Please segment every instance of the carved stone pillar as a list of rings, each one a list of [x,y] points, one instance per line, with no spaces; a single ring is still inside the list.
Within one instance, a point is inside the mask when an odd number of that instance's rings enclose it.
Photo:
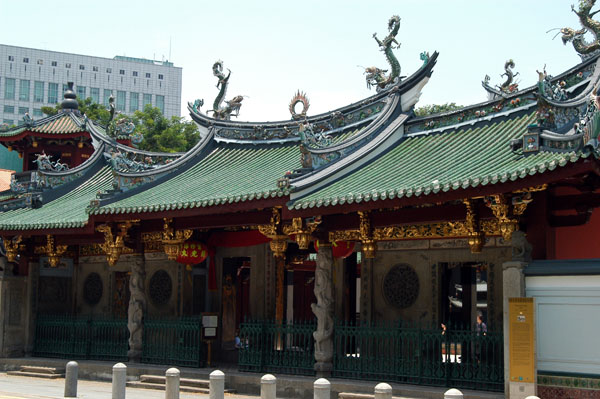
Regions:
[[[143,256],[134,260],[131,267],[131,274],[129,282],[130,294],[130,299],[128,309],[128,328],[130,333],[128,357],[130,361],[140,361],[142,356],[143,322],[143,317],[145,313],[147,301],[145,291],[145,260]]]
[[[313,334],[315,341],[315,369],[317,373],[317,377],[330,377],[333,366],[334,299],[332,272],[333,264],[333,258],[331,245],[321,244],[317,256],[317,261],[315,273],[315,284],[314,291],[317,302],[311,305],[313,312],[317,318],[317,329]]]
[[[373,295],[372,288],[373,259],[369,259],[363,258],[361,266],[360,297],[360,322],[371,322],[373,318],[372,315],[372,299]]]

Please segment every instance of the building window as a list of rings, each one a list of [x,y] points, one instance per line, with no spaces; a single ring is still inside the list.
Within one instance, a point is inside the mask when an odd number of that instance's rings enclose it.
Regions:
[[[85,70],[85,66],[80,64],[79,66],[79,70]]]
[[[37,65],[43,65],[44,63],[43,59],[38,59],[37,61]]]
[[[100,69],[96,66],[93,66],[92,69],[94,72],[98,72],[99,70]]]
[[[49,83],[48,90],[48,103],[52,104],[56,104],[58,101],[58,84],[56,83]]]
[[[24,59],[23,57],[23,63],[29,63],[29,58],[25,57]]]
[[[56,67],[57,65],[57,61],[52,61],[51,64],[51,66]]]
[[[133,71],[132,74],[132,76],[137,77],[138,75],[138,71]]]
[[[34,84],[34,102],[44,102],[44,82],[40,81],[35,81]]]
[[[14,121],[9,119],[4,119],[3,122],[4,123],[10,126],[14,125]]]
[[[43,115],[43,111],[42,113],[41,109],[34,108],[33,111],[33,116],[36,117],[42,117]]]
[[[91,88],[90,93],[90,97],[91,97],[93,102],[96,103],[100,103],[100,89],[98,88]]]
[[[103,102],[104,106],[108,106],[109,102],[109,99],[112,93],[112,91],[108,89],[104,89],[103,92]]]
[[[69,69],[71,68],[71,63],[66,63],[65,66],[68,70]]]
[[[119,74],[121,75],[125,75],[125,70],[121,70],[123,69],[119,70]]]
[[[143,108],[147,107],[145,106],[148,105],[152,105],[152,94],[143,94]]]
[[[4,105],[4,113],[11,113],[11,114],[15,112],[14,106],[10,105]]]
[[[14,61],[14,56],[10,56],[9,54],[8,59],[8,61]]]
[[[5,79],[4,98],[7,99],[14,100],[15,98],[15,79],[13,78],[7,78]]]
[[[19,112],[19,115],[24,115],[29,112],[29,108],[27,107],[20,107],[18,108]]]
[[[151,78],[151,74],[150,73],[146,73],[145,76],[147,78]]]
[[[164,96],[162,95],[156,95],[156,107],[160,109],[161,113],[165,114],[164,113]]]
[[[86,87],[84,86],[77,86],[77,95],[80,99],[84,100],[86,97]]]
[[[20,80],[19,100],[22,101],[29,101],[30,97],[30,81],[28,80]]]
[[[158,74],[158,78],[159,80],[163,80],[164,78],[163,74]]]
[[[64,98],[64,93],[67,91],[68,87],[68,85],[67,84],[63,84],[62,86],[62,90],[63,96]]]
[[[112,68],[106,68],[106,73],[112,73]]]
[[[139,108],[139,93],[135,93],[131,92],[130,95],[130,103],[129,112],[134,112],[138,110]]]
[[[126,92],[124,91],[117,91],[116,106],[117,111],[125,112],[126,102]]]

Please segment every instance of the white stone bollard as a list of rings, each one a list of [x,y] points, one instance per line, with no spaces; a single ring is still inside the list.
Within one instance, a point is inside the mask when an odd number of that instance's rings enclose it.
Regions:
[[[261,399],[276,399],[276,377],[270,374],[265,374],[261,379]]]
[[[75,398],[77,397],[78,371],[78,363],[75,361],[71,361],[67,363],[66,368],[65,380],[64,397]]]
[[[314,382],[314,399],[330,399],[331,397],[331,386],[330,382],[326,379],[324,378],[320,378]]]
[[[539,397],[535,396],[529,396],[524,399],[540,399]]]
[[[385,383],[380,383],[375,386],[374,391],[374,399],[392,399],[392,388],[389,384]]]
[[[453,388],[451,389],[450,389],[444,393],[444,399],[463,399],[463,395],[462,392],[457,389]]]
[[[224,380],[225,376],[223,372],[219,370],[216,370],[210,373],[209,380],[209,399],[224,399]]]
[[[169,368],[165,374],[166,379],[165,390],[165,399],[179,399],[180,387],[180,371],[176,368]]]
[[[127,366],[122,363],[118,363],[113,366],[112,371],[112,399],[125,399],[126,395],[126,378]]]

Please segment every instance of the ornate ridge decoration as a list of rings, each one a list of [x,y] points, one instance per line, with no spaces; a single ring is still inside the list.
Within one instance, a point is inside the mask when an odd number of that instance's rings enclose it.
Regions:
[[[572,4],[572,10],[578,17],[583,28],[579,30],[575,30],[571,28],[567,27],[560,29],[560,33],[562,33],[562,40],[565,45],[569,42],[572,42],[575,50],[583,59],[600,50],[600,22],[595,21],[592,17],[599,11],[591,12],[591,10],[595,4],[596,0],[581,0],[577,11]],[[590,43],[586,43],[583,35],[589,31],[594,36],[594,40]]]
[[[480,224],[479,216],[477,211],[474,205],[474,200],[470,199],[466,199],[463,201],[467,209],[466,219],[464,224],[467,230],[468,242],[470,249],[472,253],[480,253],[485,243],[485,233],[481,231]]]
[[[43,152],[40,154],[36,154],[36,158],[35,162],[39,171],[51,171],[56,172],[65,171],[69,169],[67,164],[60,162],[60,159],[55,162],[51,162],[51,156],[47,155]]]
[[[17,235],[11,239],[3,238],[3,242],[6,253],[6,255],[8,262],[15,262],[17,255],[18,257],[19,245],[22,240],[22,235]]]
[[[376,33],[372,34],[379,46],[381,51],[383,51],[387,60],[391,67],[391,72],[387,77],[385,74],[388,70],[383,70],[373,66],[371,67],[365,68],[367,87],[376,86],[378,90],[384,89],[389,85],[400,79],[400,65],[392,50],[399,47],[400,45],[395,38],[398,33],[400,26],[400,16],[392,16],[388,22],[388,27],[389,33],[383,40],[379,40]],[[396,47],[392,46],[395,42]]]
[[[514,194],[509,204],[505,195],[501,194],[494,195],[486,198],[486,204],[492,211],[498,222],[500,232],[505,241],[510,241],[512,237],[513,232],[519,230],[518,221],[518,217],[522,215],[526,209],[528,204],[532,201],[531,192],[526,191],[521,194]]]
[[[117,262],[120,256],[124,252],[125,246],[124,241],[128,236],[127,232],[132,225],[140,220],[133,220],[122,222],[118,224],[119,232],[115,238],[113,235],[111,225],[105,224],[101,225],[96,228],[97,231],[104,233],[105,241],[104,243],[99,245],[106,255],[109,266],[114,266]]]
[[[231,73],[230,69],[226,76],[223,72],[223,61],[219,60],[213,64],[213,75],[219,79],[216,86],[220,91],[215,99],[213,105],[213,109],[206,112],[213,112],[215,119],[222,120],[230,120],[231,116],[238,116],[243,98],[241,95],[235,97],[229,101],[225,101],[228,105],[224,107],[221,106],[227,91],[229,78],[230,78]]]
[[[294,235],[297,243],[300,249],[305,250],[309,248],[310,243],[312,240],[312,234],[320,223],[321,223],[321,219],[319,217],[310,219],[306,219],[304,224],[302,218],[297,217],[292,219],[292,225],[283,225],[283,233],[288,236]]]
[[[272,215],[270,219],[270,223],[266,225],[261,225],[257,226],[260,233],[271,239],[270,243],[270,248],[274,256],[280,258],[284,256],[287,249],[287,236],[282,232],[281,217],[281,209],[276,207],[272,209]]]
[[[163,227],[162,236],[162,243],[166,254],[169,260],[176,260],[178,254],[181,246],[184,242],[192,236],[193,230],[186,229],[180,230],[174,230],[171,226],[173,219],[171,218],[163,218],[164,223]]]
[[[164,247],[162,241],[162,232],[149,232],[147,233],[142,233],[142,241],[144,244],[144,252],[148,253],[149,252],[164,252]]]
[[[48,258],[49,265],[53,268],[57,267],[60,261],[60,256],[62,256],[67,249],[69,245],[55,245],[54,241],[54,237],[49,234],[45,237],[47,238],[47,242],[45,246],[45,253]]]
[[[289,110],[292,116],[292,120],[298,120],[305,119],[307,115],[307,112],[310,106],[310,102],[305,93],[298,90],[290,102],[289,106]],[[302,111],[298,114],[295,108],[298,103],[302,103],[303,107]]]

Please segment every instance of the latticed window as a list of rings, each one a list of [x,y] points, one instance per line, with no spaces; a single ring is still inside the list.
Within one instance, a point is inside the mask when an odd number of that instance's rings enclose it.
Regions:
[[[48,101],[49,103],[54,104],[58,102],[58,84],[56,83],[49,83],[48,90]]]
[[[6,99],[10,99],[14,100],[15,98],[15,79],[13,78],[6,78],[5,81],[5,85],[4,98]]]
[[[119,111],[124,112],[126,108],[126,92],[124,91],[117,91],[117,99],[116,109]]]
[[[44,82],[40,81],[35,81],[34,84],[34,102],[43,102],[44,100]]]
[[[19,100],[22,101],[29,101],[30,97],[30,81],[28,80],[20,80]]]

